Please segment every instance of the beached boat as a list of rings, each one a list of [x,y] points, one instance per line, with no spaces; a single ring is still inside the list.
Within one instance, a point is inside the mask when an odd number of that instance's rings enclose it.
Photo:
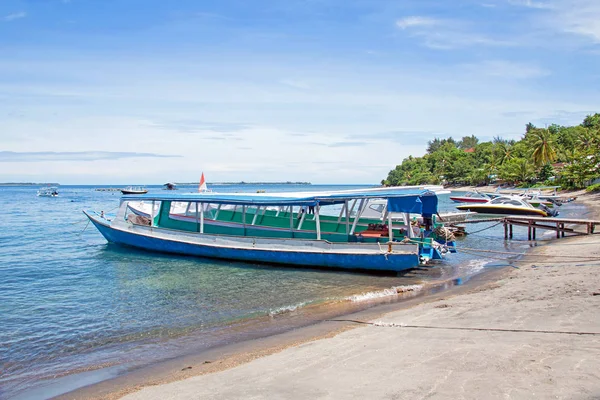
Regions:
[[[412,268],[433,259],[440,259],[447,251],[454,251],[452,238],[439,236],[441,225],[433,224],[433,215],[437,213],[437,186],[414,186],[406,187],[329,192],[269,193],[251,194],[247,193],[221,194],[213,192],[122,197],[118,213],[113,220],[83,211],[109,242],[162,252],[255,262],[356,270],[400,271]],[[385,222],[360,217],[372,199],[385,199],[387,209]],[[392,213],[404,213],[404,224],[395,226],[391,219]],[[410,213],[422,215],[424,226],[411,225]],[[147,204],[148,217],[133,211],[140,202]],[[340,209],[338,215],[326,213],[327,208]]]
[[[455,207],[458,209],[465,211],[473,211],[479,213],[499,215],[526,215],[547,217],[548,216],[554,216],[558,214],[557,212],[553,212],[548,208],[542,205],[539,206],[545,208],[539,209],[528,203],[526,199],[518,196],[501,196],[482,204],[463,204]]]
[[[49,186],[51,187],[46,187],[40,188],[37,192],[37,196],[42,197],[58,197],[58,188],[54,186]]]
[[[442,222],[446,224],[463,222],[477,213],[473,212],[465,211],[449,211],[447,212],[440,212],[433,217],[437,217],[438,221]],[[360,218],[375,218],[381,220],[385,219],[386,204],[387,204],[385,200],[372,200],[362,214]],[[400,213],[392,213],[392,221],[403,221],[403,215]],[[417,217],[421,225],[423,222],[421,217]],[[438,195],[442,193],[437,192]]]
[[[471,191],[462,196],[450,196],[450,200],[459,203],[486,203],[493,198],[487,194],[477,191]]]
[[[145,194],[149,191],[143,187],[135,186],[129,186],[121,190],[122,194],[126,195]]]

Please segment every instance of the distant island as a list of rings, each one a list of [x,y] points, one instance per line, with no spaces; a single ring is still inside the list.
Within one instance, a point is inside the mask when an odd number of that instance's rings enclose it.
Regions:
[[[0,183],[0,186],[59,186],[59,183],[51,182],[38,183],[30,182],[9,182],[5,183]]]

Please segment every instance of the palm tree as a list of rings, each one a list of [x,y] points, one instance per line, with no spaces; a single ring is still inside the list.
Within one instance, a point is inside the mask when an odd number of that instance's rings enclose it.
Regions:
[[[511,153],[512,149],[512,145],[510,141],[499,139],[501,138],[495,138],[494,141],[495,144],[499,150],[498,166],[499,165],[501,165],[508,161],[512,159],[512,155]]]
[[[517,180],[521,182],[528,182],[533,178],[534,174],[534,170],[533,168],[526,159],[520,159],[515,163],[513,171],[514,175]]]
[[[556,153],[551,135],[548,129],[534,129],[529,132],[532,138],[533,151],[532,154],[533,161],[536,166],[540,166],[554,161],[556,157]]]

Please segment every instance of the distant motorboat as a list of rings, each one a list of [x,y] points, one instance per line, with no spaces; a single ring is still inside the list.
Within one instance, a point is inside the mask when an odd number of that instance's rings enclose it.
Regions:
[[[527,200],[517,196],[501,196],[482,204],[463,204],[455,207],[459,210],[470,211],[486,214],[501,215],[523,215],[547,217],[548,216],[555,216],[559,213],[541,205],[542,209],[535,208],[532,204],[528,203]]]
[[[149,191],[148,190],[142,187],[136,186],[129,186],[121,190],[122,194],[126,195],[141,194],[145,194]]]
[[[42,197],[58,197],[58,188],[54,186],[50,186],[52,187],[48,187],[40,188],[37,192],[37,196]]]

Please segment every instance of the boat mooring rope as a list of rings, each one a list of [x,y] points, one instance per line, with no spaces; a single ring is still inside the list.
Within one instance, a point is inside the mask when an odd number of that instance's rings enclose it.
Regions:
[[[519,256],[527,256],[542,257],[557,258],[580,259],[585,259],[587,260],[592,259],[596,259],[600,260],[599,257],[580,256],[568,255],[544,255],[525,253],[520,253],[504,251],[490,250],[477,249],[465,247],[457,247],[457,250],[466,250],[474,252],[490,253],[497,254],[503,254]]]
[[[88,219],[87,223],[81,232],[79,232],[78,236],[82,236],[81,235],[87,228],[89,224],[90,220]]]
[[[501,222],[497,222],[497,223],[485,228],[479,230],[474,232],[467,232],[468,235],[471,235],[476,234],[483,231],[490,229],[503,223],[503,221],[499,221]]]
[[[349,322],[380,327],[395,327],[404,328],[427,329],[452,330],[477,331],[500,332],[525,333],[563,334],[570,335],[600,335],[600,332],[570,331],[537,330],[521,329],[490,328],[480,328],[458,327],[446,327],[422,325],[410,325],[390,323],[372,322],[348,319],[328,319],[327,322]]]

